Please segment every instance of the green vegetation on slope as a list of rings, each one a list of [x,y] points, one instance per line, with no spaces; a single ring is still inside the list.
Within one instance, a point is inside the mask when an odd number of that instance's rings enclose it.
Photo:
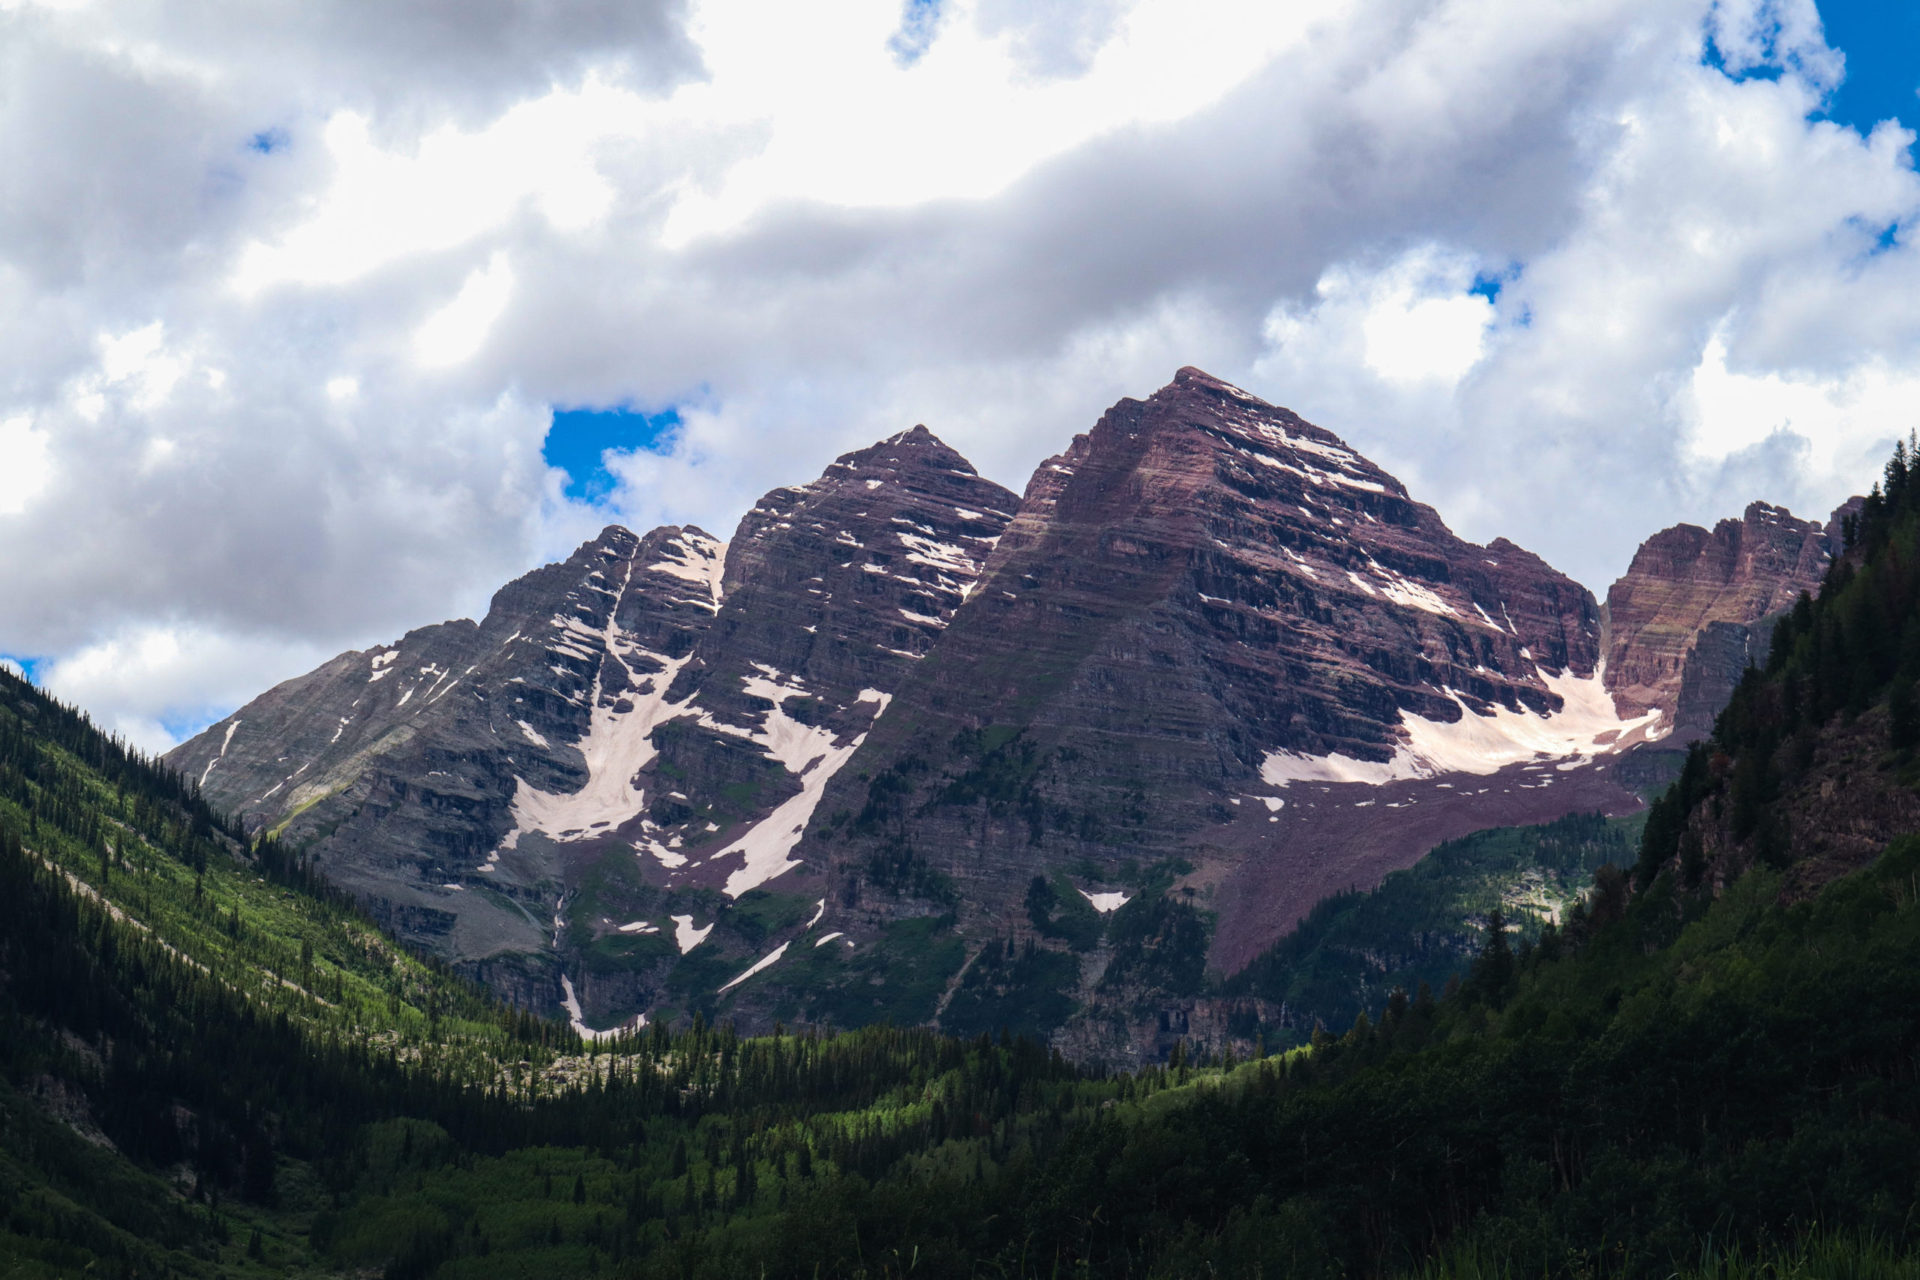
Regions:
[[[1285,1043],[1303,1043],[1316,1022],[1345,1028],[1363,1011],[1377,1017],[1396,988],[1412,993],[1424,984],[1439,990],[1484,946],[1486,915],[1496,910],[1513,923],[1522,946],[1536,941],[1543,927],[1584,908],[1580,902],[1601,866],[1630,864],[1645,814],[1611,820],[1598,814],[1576,814],[1542,826],[1491,830],[1441,844],[1412,868],[1390,874],[1376,890],[1339,894],[1318,904],[1298,927],[1224,986],[1228,994],[1255,995],[1286,1006]]]

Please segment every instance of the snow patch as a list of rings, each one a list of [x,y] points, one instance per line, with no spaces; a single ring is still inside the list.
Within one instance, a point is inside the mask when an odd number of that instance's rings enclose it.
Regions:
[[[629,711],[601,705],[601,679],[597,669],[587,704],[591,709],[588,734],[576,744],[587,764],[588,780],[577,792],[552,793],[539,790],[517,777],[512,809],[515,825],[499,848],[515,848],[522,834],[536,830],[558,840],[576,840],[591,836],[600,828],[620,825],[640,811],[644,797],[632,780],[657,754],[650,737],[657,726],[686,712],[685,705],[668,703],[666,695],[679,671],[693,658],[691,653],[675,660],[636,649],[618,623],[618,598],[598,639],[606,652],[613,653],[617,642],[662,664],[663,669],[644,678],[651,683],[651,692],[633,695]],[[632,567],[629,563],[620,598],[631,585]]]
[[[1297,781],[1379,784],[1458,773],[1484,776],[1529,761],[1590,757],[1666,736],[1657,724],[1663,714],[1657,709],[1631,720],[1619,717],[1604,686],[1604,662],[1586,679],[1569,671],[1551,674],[1536,668],[1542,682],[1563,701],[1560,712],[1541,715],[1528,710],[1512,711],[1496,704],[1488,715],[1476,714],[1455,691],[1446,691],[1462,711],[1460,719],[1452,724],[1402,712],[1403,741],[1387,761],[1364,761],[1337,753],[1318,758],[1284,750],[1267,753],[1260,774],[1270,784],[1281,788]]]
[[[212,770],[224,757],[241,722],[236,718],[227,728],[218,754],[210,761],[203,771],[202,777],[200,781],[203,787]],[[334,735],[337,740],[338,733]]]
[[[967,554],[965,550],[955,545],[902,532],[896,536],[909,548],[906,560],[968,578],[977,577],[982,563]]]
[[[719,987],[717,992],[723,992],[764,970],[780,960],[792,943],[785,942],[733,979]]]
[[[1106,914],[1114,911],[1125,905],[1130,899],[1129,895],[1121,891],[1098,893],[1090,893],[1083,889],[1079,891],[1099,913]]]
[[[705,940],[715,926],[711,923],[704,927],[696,929],[693,925],[693,916],[689,914],[671,916],[675,926],[675,939],[681,954],[685,955]]]
[[[1435,592],[1418,582],[1370,561],[1370,566],[1381,580],[1381,591],[1387,598],[1405,606],[1444,616],[1458,617],[1456,610]]]
[[[785,714],[780,699],[774,699],[776,707],[754,739],[801,779],[802,791],[775,808],[767,817],[713,857],[739,856],[745,863],[729,876],[722,890],[733,899],[801,864],[789,857],[817,807],[831,778],[842,768],[864,742],[865,732],[841,746],[833,746],[831,731],[800,725]],[[855,701],[876,703],[875,719],[885,711],[891,696],[872,689],[863,689]],[[753,677],[746,680],[749,692],[756,692]],[[789,698],[794,691],[774,688]]]
[[[524,720],[517,720],[517,724],[527,739],[534,744],[542,748],[550,747],[548,740]]]
[[[560,980],[563,990],[563,1006],[567,1011],[572,1029],[584,1040],[597,1041],[614,1038],[630,1028],[639,1028],[647,1025],[646,1018],[643,1013],[627,1025],[607,1030],[595,1030],[585,1024],[582,1010],[569,977],[563,973]]]
[[[371,660],[371,670],[368,683],[376,682],[392,672],[390,666],[399,656],[398,650],[385,653],[375,655]]]
[[[814,945],[817,948],[835,939],[843,936],[843,932],[836,931],[819,938]]]

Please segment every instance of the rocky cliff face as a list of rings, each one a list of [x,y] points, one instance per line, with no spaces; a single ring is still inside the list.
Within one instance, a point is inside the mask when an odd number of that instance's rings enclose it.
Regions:
[[[1683,685],[1690,684],[1683,738],[1698,737],[1711,730],[1711,717],[1723,705],[1746,662],[1747,628],[1790,607],[1802,591],[1816,592],[1835,548],[1825,525],[1795,518],[1787,510],[1756,501],[1747,508],[1741,520],[1721,520],[1712,531],[1684,523],[1660,532],[1641,545],[1627,572],[1608,592],[1607,685],[1622,716],[1660,710],[1672,721],[1680,713]],[[1697,659],[1689,681],[1688,661],[1698,639],[1718,623],[1742,630],[1718,630]]]
[[[836,461],[819,481],[769,494],[742,522],[731,548],[696,529],[659,529],[642,538],[613,526],[565,562],[535,571],[499,592],[486,618],[421,629],[392,646],[347,655],[268,693],[174,752],[169,762],[199,778],[210,799],[308,849],[331,878],[357,895],[402,937],[445,954],[542,1010],[568,1000],[577,1016],[613,1023],[719,984],[702,967],[732,972],[724,953],[755,942],[772,922],[791,924],[797,892],[728,915],[733,903],[800,867],[790,854],[821,793],[902,678],[944,629],[1008,519],[1015,501],[921,427]],[[698,951],[697,977],[670,988],[664,976]]]

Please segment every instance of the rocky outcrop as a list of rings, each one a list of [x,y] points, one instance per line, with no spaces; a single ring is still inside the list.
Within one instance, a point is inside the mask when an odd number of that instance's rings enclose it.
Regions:
[[[1712,531],[1681,523],[1643,542],[1626,573],[1608,592],[1607,685],[1623,717],[1658,709],[1671,719],[1679,713],[1690,650],[1714,623],[1747,628],[1790,607],[1802,592],[1817,592],[1834,549],[1826,526],[1796,518],[1783,508],[1757,502],[1748,506],[1741,520],[1721,520]],[[1696,738],[1711,729],[1711,720],[1733,688],[1726,678],[1733,646],[1746,644],[1728,631],[1711,639],[1696,668],[1687,711],[1687,732]],[[1730,671],[1735,681],[1744,663]]]

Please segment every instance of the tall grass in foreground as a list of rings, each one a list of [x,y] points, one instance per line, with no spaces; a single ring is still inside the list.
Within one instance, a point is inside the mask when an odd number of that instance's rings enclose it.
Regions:
[[[1920,1280],[1920,1255],[1905,1253],[1883,1239],[1861,1232],[1815,1232],[1779,1249],[1748,1250],[1737,1245],[1724,1249],[1711,1240],[1703,1242],[1698,1260],[1674,1270],[1670,1280]],[[1537,1280],[1533,1274],[1520,1271],[1496,1250],[1478,1242],[1469,1242],[1408,1274],[1405,1280]],[[1599,1278],[1609,1274],[1603,1258],[1596,1258],[1568,1271],[1550,1273]]]

